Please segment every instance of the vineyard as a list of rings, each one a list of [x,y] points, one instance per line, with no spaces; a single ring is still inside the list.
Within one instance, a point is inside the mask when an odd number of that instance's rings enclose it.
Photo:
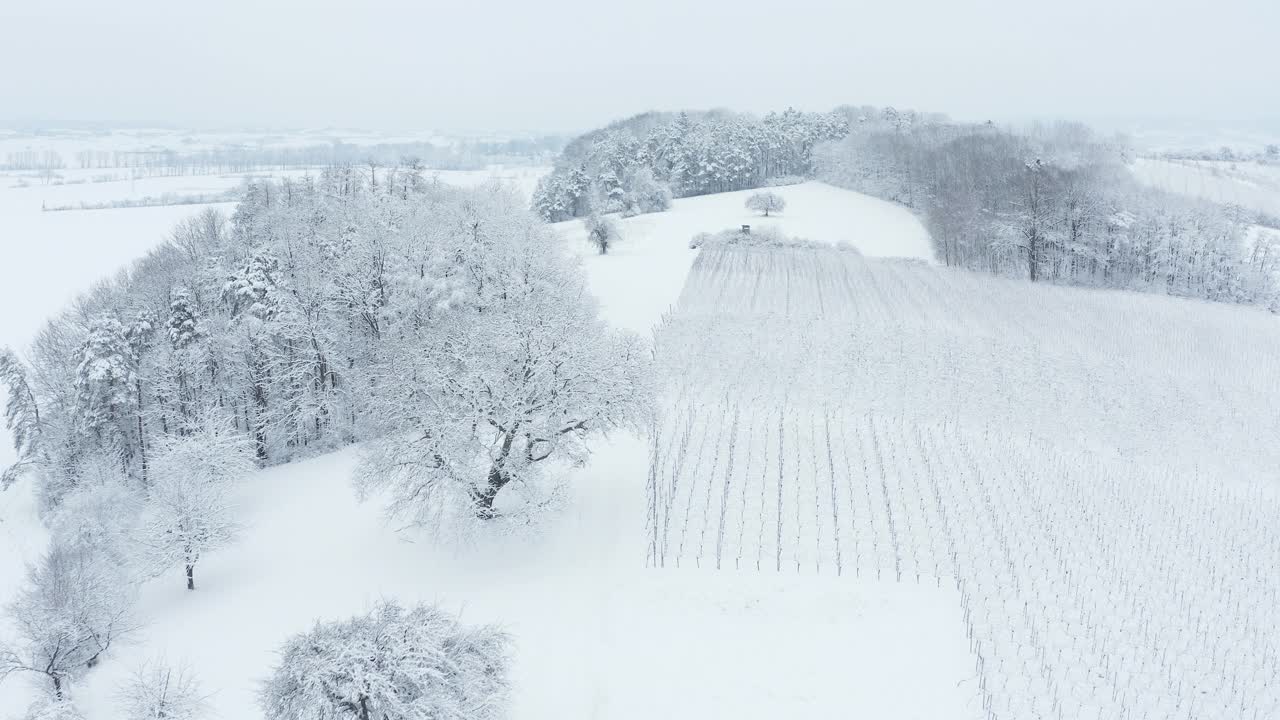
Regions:
[[[678,305],[656,333],[657,357],[669,384],[650,450],[648,561],[651,566],[845,575],[863,579],[954,586],[961,603],[985,718],[1280,718],[1280,577],[1280,496],[1278,480],[1280,321],[1267,313],[1164,298],[1030,285],[936,268],[922,263],[865,259],[852,250],[729,247],[708,248],[699,255]]]

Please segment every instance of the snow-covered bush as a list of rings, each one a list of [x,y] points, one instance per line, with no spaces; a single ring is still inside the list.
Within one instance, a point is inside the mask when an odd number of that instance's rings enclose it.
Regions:
[[[601,255],[607,254],[610,247],[621,240],[621,234],[616,222],[612,217],[593,214],[583,220],[589,243],[596,247]]]
[[[142,507],[142,496],[128,484],[128,480],[116,465],[95,479],[83,482],[67,493],[46,519],[53,541],[66,547],[92,548],[123,568],[134,563],[135,540]]]
[[[747,229],[728,229],[715,233],[698,233],[689,242],[689,248],[738,246],[743,247],[833,249],[843,252],[860,254],[859,250],[853,245],[843,242],[834,245],[786,235],[778,227],[764,226]]]
[[[634,173],[628,184],[628,188],[623,197],[623,215],[628,217],[636,215],[664,211],[670,208],[672,201],[672,194],[668,186],[655,180],[652,171],[648,168],[641,168]]]
[[[231,492],[235,483],[254,469],[250,446],[243,434],[236,432],[229,422],[210,414],[191,435],[167,437],[156,449],[150,472],[151,483],[140,541],[149,557],[152,570],[157,573],[176,566],[184,567],[187,589],[195,590],[194,567],[202,555],[229,542],[234,536],[237,526],[231,500]]]
[[[491,720],[504,716],[508,691],[509,636],[493,626],[465,627],[453,616],[433,606],[419,604],[407,610],[393,603],[382,603],[370,613],[344,621],[318,622],[311,630],[292,637],[282,648],[280,661],[260,691],[260,704],[267,720]]]
[[[112,559],[91,547],[69,547],[55,544],[29,572],[26,585],[6,609],[17,639],[10,646],[0,647],[0,679],[12,673],[22,672],[42,675],[49,679],[54,698],[64,699],[69,684],[95,665],[111,646],[138,627],[133,616],[135,593],[133,584]]]
[[[784,199],[776,193],[770,192],[757,192],[749,196],[744,204],[746,208],[755,212],[760,213],[767,217],[772,213],[778,213],[784,211],[786,203]]]
[[[149,661],[137,668],[118,690],[118,703],[126,720],[196,720],[208,713],[208,698],[202,692],[198,681],[190,669],[184,666],[174,667],[162,661]]]
[[[70,699],[62,698],[45,697],[38,700],[30,706],[22,720],[84,720],[84,715]]]

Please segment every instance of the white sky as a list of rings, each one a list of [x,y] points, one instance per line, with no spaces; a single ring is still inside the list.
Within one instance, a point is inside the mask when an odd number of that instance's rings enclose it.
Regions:
[[[1280,0],[944,0],[816,1],[707,0],[620,2],[616,0],[281,1],[277,0],[0,0],[0,120],[156,122],[198,127],[261,125],[287,127],[354,126],[378,129],[578,130],[643,110],[722,106],[752,111],[792,105],[810,110],[865,103],[943,111],[958,117],[1009,119],[1055,116],[1083,118],[1178,116],[1248,121],[1280,117],[1280,52],[1275,47]]]

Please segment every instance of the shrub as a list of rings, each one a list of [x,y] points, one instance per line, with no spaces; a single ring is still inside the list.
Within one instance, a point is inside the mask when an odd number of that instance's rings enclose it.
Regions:
[[[597,247],[601,255],[607,254],[610,247],[617,243],[621,238],[621,234],[616,222],[611,217],[593,214],[583,220],[587,235],[587,239],[593,246]]]
[[[286,641],[280,663],[261,691],[260,702],[267,720],[447,720],[489,720],[503,716],[508,690],[508,635],[491,626],[463,627],[455,617],[435,607],[421,604],[407,610],[393,603],[384,603],[368,614],[345,621],[323,623]]]

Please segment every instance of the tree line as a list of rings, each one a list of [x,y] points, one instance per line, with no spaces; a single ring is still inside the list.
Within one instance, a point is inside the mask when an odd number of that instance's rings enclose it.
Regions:
[[[567,145],[551,173],[541,180],[532,199],[534,210],[546,221],[555,222],[598,213],[621,212],[631,214],[664,210],[668,204],[662,196],[684,197],[761,187],[773,178],[808,175],[812,169],[812,151],[819,142],[841,137],[848,131],[847,119],[839,113],[806,113],[790,109],[760,118],[723,111],[641,114],[578,137]]]
[[[459,139],[445,143],[426,141],[383,142],[376,143],[318,142],[295,146],[258,146],[230,144],[191,150],[157,147],[140,150],[105,150],[89,148],[75,151],[70,162],[59,151],[25,149],[5,153],[0,170],[53,172],[73,167],[84,169],[127,169],[137,176],[183,176],[374,163],[381,167],[415,164],[439,170],[477,170],[496,164],[540,165],[550,163],[565,144],[565,138],[557,135],[542,135],[501,140]]]
[[[813,153],[819,179],[914,208],[929,229],[938,260],[948,265],[1043,281],[1149,291],[1280,309],[1280,235],[1256,228],[1270,220],[1251,212],[1165,192],[1140,184],[1125,167],[1130,153],[1122,138],[1100,137],[1082,125],[1064,122],[1019,132],[987,124],[954,123],[941,116],[862,107],[845,109],[851,129],[845,138],[821,144]]]

